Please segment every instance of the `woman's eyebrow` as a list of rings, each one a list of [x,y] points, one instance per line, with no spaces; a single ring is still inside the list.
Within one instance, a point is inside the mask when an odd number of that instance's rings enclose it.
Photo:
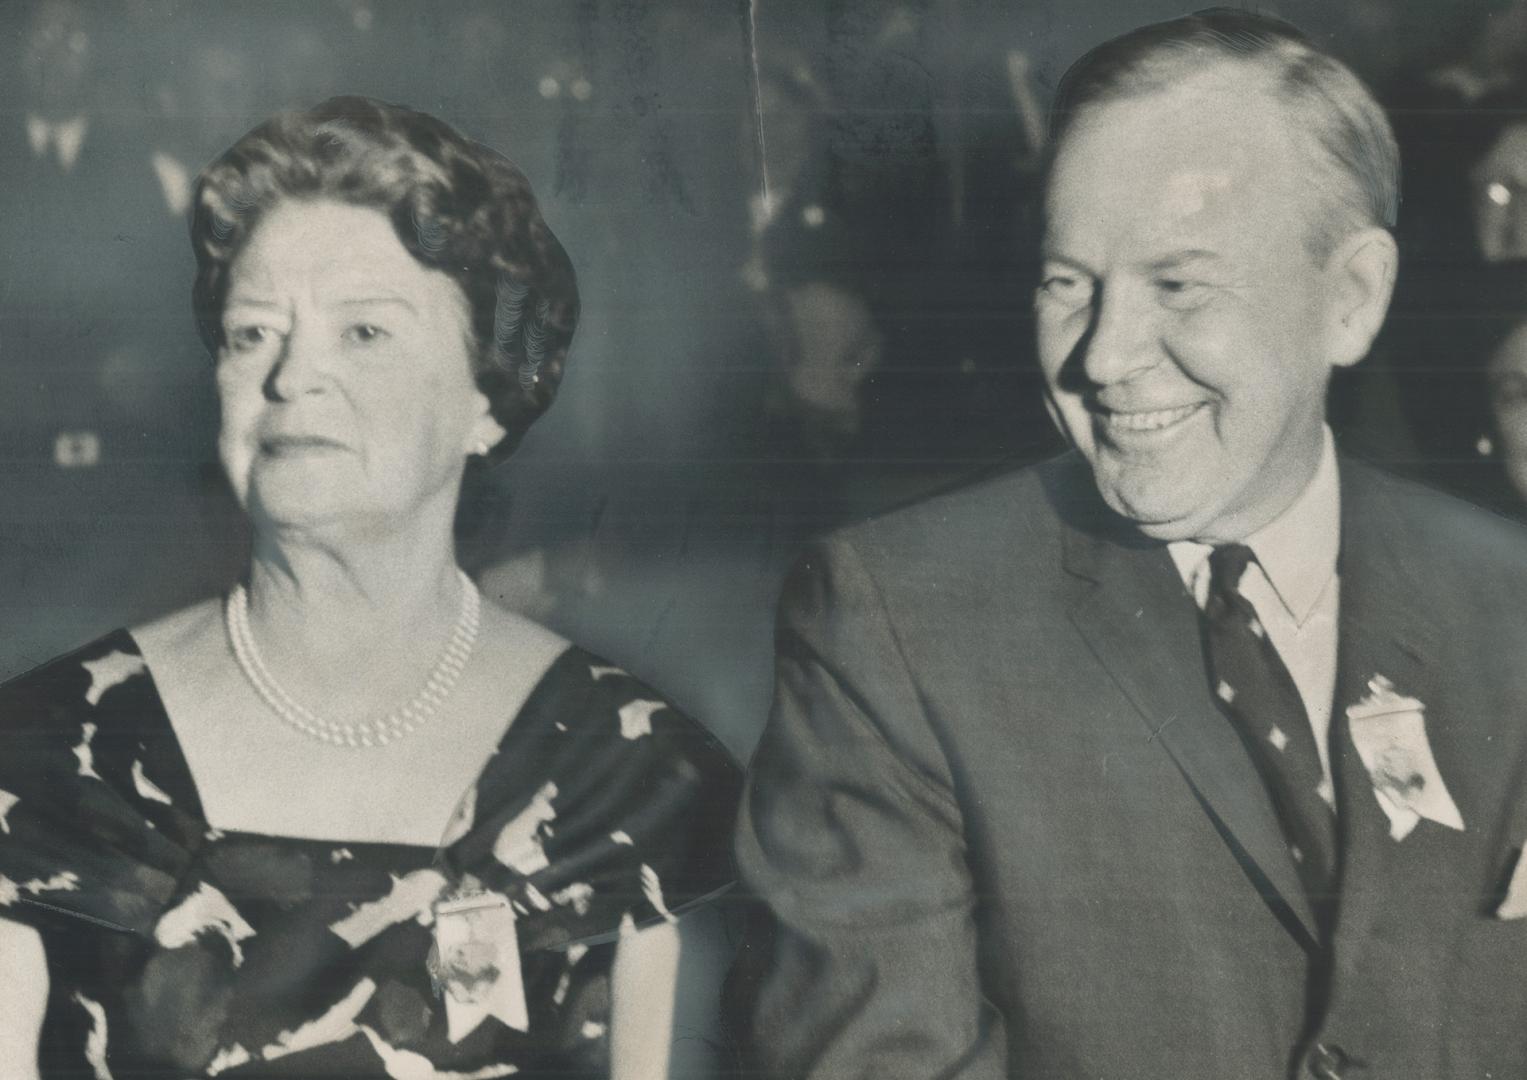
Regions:
[[[372,306],[382,304],[402,307],[414,314],[418,314],[418,309],[414,303],[402,296],[390,294],[378,294],[374,295],[348,296],[337,299],[336,304],[340,306]]]
[[[1046,246],[1041,251],[1042,262],[1046,264],[1055,264],[1080,273],[1091,275],[1093,272],[1090,267],[1078,259],[1069,256]]]
[[[223,306],[225,310],[237,307],[271,310],[282,310],[282,305],[273,300],[242,294],[234,293],[229,295]]]

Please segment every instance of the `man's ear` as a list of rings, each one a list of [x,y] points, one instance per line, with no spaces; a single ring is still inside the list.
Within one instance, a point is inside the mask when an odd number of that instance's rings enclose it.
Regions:
[[[1385,319],[1392,295],[1398,266],[1398,251],[1392,235],[1384,228],[1371,227],[1352,232],[1338,244],[1328,260],[1326,272],[1332,292],[1328,313],[1329,362],[1335,367],[1350,367],[1366,356]]]

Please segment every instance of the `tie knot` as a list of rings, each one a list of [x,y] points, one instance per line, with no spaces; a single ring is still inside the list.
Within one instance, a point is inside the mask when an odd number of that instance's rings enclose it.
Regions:
[[[1243,544],[1226,544],[1214,548],[1209,555],[1210,577],[1211,592],[1237,592],[1244,572],[1255,557],[1250,548]]]

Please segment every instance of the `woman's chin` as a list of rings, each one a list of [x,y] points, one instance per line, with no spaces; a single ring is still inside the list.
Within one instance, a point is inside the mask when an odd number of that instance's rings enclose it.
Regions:
[[[245,502],[246,510],[256,527],[272,526],[280,530],[331,527],[376,517],[376,509],[367,505],[355,486],[313,477],[305,484],[259,477],[250,485]]]

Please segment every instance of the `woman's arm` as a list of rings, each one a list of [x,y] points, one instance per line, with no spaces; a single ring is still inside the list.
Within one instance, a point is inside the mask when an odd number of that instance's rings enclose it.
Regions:
[[[620,938],[613,965],[610,1046],[612,1080],[664,1080],[668,1078],[709,1078],[717,1075],[721,1059],[720,997],[730,958],[720,914],[713,905],[691,912],[676,923],[662,923]]]
[[[0,1009],[0,1075],[10,1080],[37,1080],[39,1039],[47,1000],[49,982],[42,942],[36,931],[25,925],[0,918],[0,986],[3,990],[4,1007]]]

